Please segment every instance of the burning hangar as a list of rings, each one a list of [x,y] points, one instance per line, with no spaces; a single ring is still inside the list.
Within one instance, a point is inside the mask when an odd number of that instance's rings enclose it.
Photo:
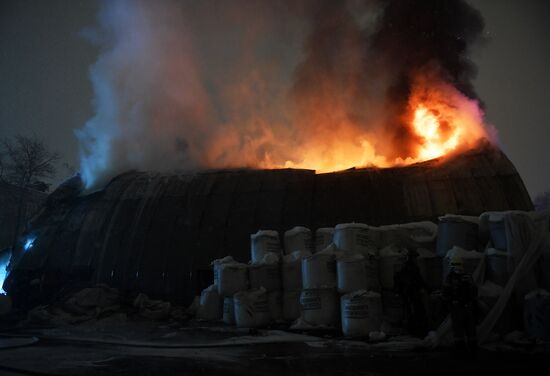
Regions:
[[[64,186],[52,193],[44,209],[31,223],[26,236],[33,239],[31,249],[21,251],[21,259],[10,274],[4,286],[17,304],[33,297],[46,302],[59,288],[103,283],[126,291],[140,291],[157,298],[187,303],[212,281],[211,261],[229,254],[243,262],[249,259],[250,235],[260,229],[271,229],[283,232],[297,225],[307,226],[312,229],[349,222],[381,225],[426,220],[437,221],[437,217],[450,213],[477,216],[486,211],[533,210],[532,202],[518,173],[507,157],[494,147],[486,145],[467,152],[405,167],[353,169],[339,172],[318,174],[311,170],[229,170],[165,174],[149,172],[128,172],[113,179],[103,190],[82,196]],[[30,282],[37,279],[41,281],[40,288]]]

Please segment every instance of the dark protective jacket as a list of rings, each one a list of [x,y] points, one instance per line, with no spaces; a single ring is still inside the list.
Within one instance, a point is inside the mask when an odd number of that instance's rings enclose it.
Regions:
[[[471,306],[475,309],[477,305],[477,295],[478,293],[476,284],[475,284],[471,275],[452,269],[447,276],[444,283],[442,292],[443,298],[448,307],[454,305],[467,306]]]

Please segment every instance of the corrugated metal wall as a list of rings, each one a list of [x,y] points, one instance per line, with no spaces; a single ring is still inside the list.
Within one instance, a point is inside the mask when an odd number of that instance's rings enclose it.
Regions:
[[[230,254],[240,261],[249,260],[249,235],[260,229],[286,230],[296,225],[304,225],[313,229],[353,221],[377,225],[429,219],[448,213],[477,215],[488,210],[532,210],[530,198],[515,168],[502,153],[486,150],[462,155],[450,161],[433,161],[409,167],[386,169],[360,169],[319,175],[310,170],[248,170],[207,172],[190,175],[135,172],[120,175],[102,191],[53,208],[42,216],[31,231],[37,236],[34,247],[25,254],[11,280],[17,283],[18,274],[55,273],[59,275],[85,276],[95,283],[105,283],[128,290],[139,290],[158,297],[189,300],[195,294],[200,278],[196,272],[206,269],[213,259]]]

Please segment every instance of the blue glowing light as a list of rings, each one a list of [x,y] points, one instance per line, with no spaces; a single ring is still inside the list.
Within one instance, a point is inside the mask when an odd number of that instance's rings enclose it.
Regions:
[[[5,294],[5,292],[3,289],[3,285],[4,281],[6,278],[8,273],[7,268],[11,256],[11,252],[0,252],[0,294]]]
[[[28,251],[30,249],[34,246],[34,243],[36,239],[36,237],[28,237],[24,245],[24,251]]]

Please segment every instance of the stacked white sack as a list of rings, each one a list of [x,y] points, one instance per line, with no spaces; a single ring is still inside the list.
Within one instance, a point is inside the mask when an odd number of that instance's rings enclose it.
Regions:
[[[300,294],[302,287],[302,259],[305,257],[311,256],[311,252],[305,251],[297,251],[283,257],[283,262],[281,266],[281,271],[283,291],[282,301],[283,319],[287,321],[293,321],[299,318],[300,314]]]
[[[311,289],[309,290],[302,290],[300,297],[300,305],[302,313],[302,319],[314,327],[334,327],[337,323],[339,314],[337,293],[332,289]]]
[[[288,291],[297,291],[301,290],[302,286],[302,259],[305,257],[311,256],[311,252],[307,251],[296,251],[292,253],[283,257],[283,261],[281,269],[282,273],[282,282],[283,290]]]
[[[230,325],[235,325],[235,319],[234,302],[233,297],[225,297],[223,303],[223,322]]]
[[[509,255],[507,252],[499,250],[494,248],[487,249],[487,279],[503,287],[505,286],[508,280],[508,273]]]
[[[273,291],[280,290],[281,286],[280,264],[280,255],[272,253],[266,253],[261,260],[255,261],[257,262],[252,261],[248,269],[249,271],[250,289],[258,289],[262,287],[269,291]]]
[[[335,255],[339,253],[334,245],[329,245],[325,250],[303,258],[302,261],[302,285],[303,289],[332,289],[336,288],[336,268]]]
[[[274,253],[281,256],[281,246],[278,232],[270,230],[261,230],[256,233],[250,236],[251,242],[251,260],[253,263],[260,262],[264,258],[267,253]]]
[[[506,251],[507,249],[507,239],[504,221],[504,217],[507,212],[491,212],[489,214],[488,225],[490,233],[491,240],[494,248],[499,250]]]
[[[214,283],[217,287],[219,284],[219,270],[222,264],[226,264],[235,263],[238,261],[234,260],[232,256],[227,256],[220,259],[213,260],[211,263],[212,268],[213,266],[213,271]]]
[[[368,288],[367,283],[367,273],[365,259],[362,255],[355,254],[357,255],[343,256],[337,259],[337,291],[341,294],[350,293],[359,290],[365,290]]]
[[[380,293],[372,292],[368,292],[365,290],[360,290],[341,296],[341,321],[343,334],[347,337],[353,337],[366,336],[373,332],[379,332],[382,322],[382,305]]]
[[[439,218],[438,232],[436,249],[439,256],[443,257],[455,246],[464,249],[477,249],[479,244],[479,218],[477,217],[454,215],[448,214]]]
[[[230,263],[217,264],[217,284],[219,294],[223,297],[232,296],[236,293],[248,289],[248,266],[244,264],[235,261]]]
[[[302,285],[303,289],[300,298],[301,319],[313,327],[334,327],[339,317],[338,300],[336,292],[336,254],[341,254],[333,243],[324,250],[302,259]]]
[[[312,252],[312,237],[311,230],[305,227],[301,226],[297,226],[292,229],[285,232],[284,235],[284,250],[286,255],[290,254],[297,251],[305,251]]]
[[[404,247],[418,247],[427,246],[436,240],[438,227],[435,223],[427,221],[423,221],[421,222],[411,222],[411,223],[382,226],[378,228],[381,234],[380,237],[380,244],[383,246],[393,244]]]
[[[256,290],[244,291],[239,292],[234,295],[234,309],[236,326],[240,328],[260,328],[269,325],[271,318],[269,310],[267,293],[265,289],[261,288]]]
[[[366,254],[375,250],[376,250],[380,241],[380,232],[377,228],[369,226],[365,224],[355,223],[348,223],[346,224],[339,224],[335,227],[334,238],[334,243],[338,249],[348,253],[359,254]]]
[[[201,292],[197,314],[197,318],[201,320],[211,321],[215,321],[219,320],[222,316],[222,301],[217,289],[216,285],[212,284]]]
[[[318,228],[315,233],[315,252],[319,252],[326,248],[327,247],[332,243],[333,243],[334,233],[335,229],[331,227],[328,227],[324,228]]]
[[[394,289],[394,278],[395,274],[401,271],[407,260],[408,252],[405,248],[400,248],[394,245],[389,245],[381,250],[380,253],[379,269],[380,273],[380,282],[383,289],[390,290]]]

